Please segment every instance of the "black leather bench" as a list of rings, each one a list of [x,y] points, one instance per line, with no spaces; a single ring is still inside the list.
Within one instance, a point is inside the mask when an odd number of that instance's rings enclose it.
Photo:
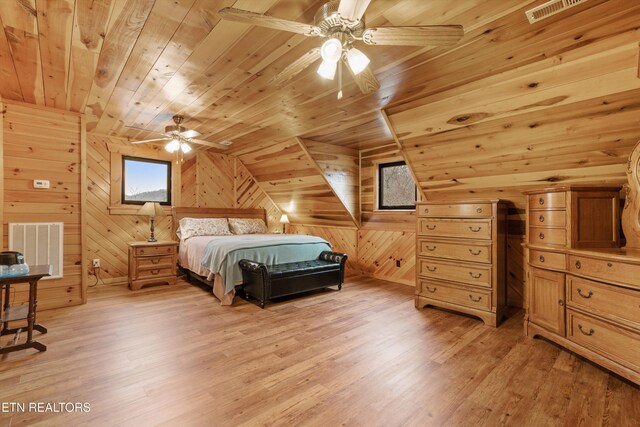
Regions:
[[[318,259],[314,260],[271,265],[249,260],[241,260],[239,264],[242,270],[243,278],[243,288],[246,299],[253,298],[258,300],[261,308],[264,308],[266,301],[270,299],[333,286],[338,286],[339,291],[343,286],[345,265],[348,255],[335,252],[325,251],[320,254]]]

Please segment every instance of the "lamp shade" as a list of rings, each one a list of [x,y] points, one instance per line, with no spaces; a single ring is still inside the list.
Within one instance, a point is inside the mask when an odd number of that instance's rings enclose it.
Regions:
[[[286,214],[282,214],[280,219],[279,222],[283,224],[288,224],[289,222],[288,216]]]
[[[336,62],[326,61],[322,61],[322,62],[317,71],[318,74],[322,77],[329,80],[333,80],[336,72],[337,67],[337,63]]]
[[[143,215],[152,217],[159,216],[165,216],[165,212],[161,206],[158,202],[146,202],[138,211],[138,215]]]
[[[179,150],[181,146],[180,147],[180,142],[176,139],[172,139],[170,142],[165,145],[164,149],[170,153],[173,153]]]
[[[368,57],[364,53],[359,50],[355,48],[351,48],[346,55],[348,64],[350,68],[354,75],[357,75],[363,71],[368,65],[370,61]]]

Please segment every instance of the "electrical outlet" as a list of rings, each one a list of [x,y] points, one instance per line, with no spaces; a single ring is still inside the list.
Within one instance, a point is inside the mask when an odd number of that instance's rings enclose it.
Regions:
[[[396,262],[396,267],[400,267],[401,265],[401,260],[397,259]]]
[[[96,268],[100,268],[100,259],[93,259],[92,262],[93,267]]]

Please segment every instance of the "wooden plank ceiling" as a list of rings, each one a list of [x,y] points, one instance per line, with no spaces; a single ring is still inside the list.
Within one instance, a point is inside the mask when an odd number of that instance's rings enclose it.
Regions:
[[[463,24],[467,34],[454,49],[358,45],[373,60],[371,65],[382,85],[378,92],[363,96],[349,77],[343,100],[337,101],[335,83],[320,79],[312,66],[281,89],[267,84],[270,78],[308,50],[319,45],[322,40],[218,19],[218,9],[231,6],[309,23],[322,1],[252,0],[133,0],[3,0],[0,15],[4,32],[0,32],[0,92],[5,98],[86,113],[88,130],[125,137],[146,137],[125,127],[132,125],[160,131],[175,113],[184,113],[189,119],[188,125],[202,132],[209,141],[234,140],[234,151],[257,140],[290,138],[296,136],[358,148],[370,148],[389,136],[378,110],[487,74],[488,68],[513,68],[540,58],[547,35],[541,25],[529,26],[522,11],[539,1],[471,0],[467,1],[431,0],[373,1],[365,14],[368,26],[435,24]],[[605,0],[592,0],[572,10],[573,15]],[[494,62],[487,64],[484,57],[495,57],[496,45],[505,46]],[[528,49],[522,49],[522,39],[527,40]]]

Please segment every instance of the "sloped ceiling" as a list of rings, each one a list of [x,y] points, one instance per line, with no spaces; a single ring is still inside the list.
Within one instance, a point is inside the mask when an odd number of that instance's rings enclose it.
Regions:
[[[235,151],[258,140],[277,140],[300,135],[323,142],[347,144],[353,148],[371,147],[371,142],[355,135],[354,126],[362,126],[375,143],[386,132],[378,114],[381,108],[396,105],[477,79],[497,70],[509,69],[529,63],[545,55],[545,46],[554,36],[567,46],[585,41],[575,40],[571,31],[549,33],[543,28],[561,18],[530,26],[523,11],[541,0],[485,0],[481,1],[419,0],[373,0],[365,16],[369,26],[433,24],[463,24],[467,33],[457,47],[444,49],[408,47],[359,46],[373,59],[371,65],[382,85],[379,92],[362,96],[350,78],[346,79],[345,97],[337,102],[335,83],[318,78],[312,66],[281,89],[267,84],[270,78],[308,50],[319,45],[320,39],[220,20],[217,11],[228,5],[310,23],[322,1],[302,0],[171,0],[93,0],[2,0],[0,19],[4,30],[0,36],[0,92],[5,98],[87,113],[88,130],[134,138],[150,136],[124,127],[132,125],[160,131],[176,112],[190,117],[189,126],[201,131],[209,141],[235,140]],[[606,0],[591,0],[571,10],[573,16]],[[594,23],[580,19],[584,28]]]

